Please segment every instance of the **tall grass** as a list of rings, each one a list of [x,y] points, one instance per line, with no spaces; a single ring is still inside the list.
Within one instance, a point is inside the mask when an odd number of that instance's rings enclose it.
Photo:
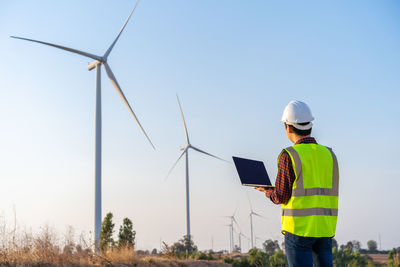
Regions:
[[[115,249],[97,254],[93,252],[92,240],[83,234],[81,234],[76,242],[73,229],[69,227],[63,237],[60,238],[54,230],[48,226],[41,228],[39,232],[34,235],[31,231],[23,230],[18,230],[15,225],[12,229],[8,229],[4,221],[0,221],[0,266],[88,266],[111,265],[121,266],[125,265],[134,266],[182,266],[187,265],[177,260],[160,257],[140,256],[136,254],[133,248],[127,248]]]
[[[85,265],[92,265],[97,263],[90,247],[82,234],[79,238],[79,243],[75,243],[72,228],[69,228],[63,240],[58,237],[55,231],[48,226],[41,228],[39,232],[35,234],[28,230],[18,231],[15,226],[10,232],[3,221],[0,228],[0,265],[43,265],[47,264],[56,265],[66,265],[70,264]]]

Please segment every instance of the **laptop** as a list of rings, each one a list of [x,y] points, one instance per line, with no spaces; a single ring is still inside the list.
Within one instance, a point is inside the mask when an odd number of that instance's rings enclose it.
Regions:
[[[239,177],[243,186],[254,186],[274,188],[271,183],[267,172],[263,162],[261,161],[252,160],[233,156],[233,160],[237,170]]]

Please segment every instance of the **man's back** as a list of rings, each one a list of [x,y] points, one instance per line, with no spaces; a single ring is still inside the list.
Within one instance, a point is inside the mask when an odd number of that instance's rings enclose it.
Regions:
[[[282,231],[305,237],[331,237],[335,235],[338,209],[338,167],[336,157],[331,149],[321,145],[312,143],[308,144],[296,144],[284,150],[290,155],[295,176],[295,180],[293,184],[291,197],[288,202],[282,205]]]

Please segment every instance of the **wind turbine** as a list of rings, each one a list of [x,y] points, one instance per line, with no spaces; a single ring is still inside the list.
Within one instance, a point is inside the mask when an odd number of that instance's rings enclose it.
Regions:
[[[240,238],[245,237],[246,239],[250,239],[247,236],[242,233],[242,230],[237,221],[235,218],[235,213],[233,216],[229,216],[227,217],[231,218],[231,224],[229,225],[232,225],[232,233],[235,232],[237,233],[238,237],[239,248],[241,253],[243,252],[242,247],[242,239]],[[233,224],[234,223],[235,223],[238,229],[238,231],[234,231]],[[234,248],[234,243],[233,246]]]
[[[254,244],[253,239],[254,235],[253,226],[253,215],[256,216],[263,218],[266,218],[253,211],[252,205],[250,199],[251,198],[247,195],[250,207],[250,216],[249,214],[250,219],[251,237],[251,249],[254,248]]]
[[[231,223],[224,226],[230,227],[229,228],[229,235],[230,247],[230,251],[232,254],[233,250],[233,223]]]
[[[242,246],[242,242],[240,241],[242,241],[241,237],[243,237],[248,240],[250,239],[245,235],[243,234],[241,230],[240,231],[238,234],[239,246],[242,253],[243,253]]]
[[[250,243],[250,238],[247,236],[241,233],[240,233],[242,237],[244,237],[247,241],[247,245],[249,249],[251,244]]]
[[[106,71],[108,77],[122,100],[128,108],[152,147],[154,148],[154,146],[131,107],[107,62],[108,57],[126,26],[137,6],[140,0],[138,0],[119,32],[115,39],[106,51],[103,56],[96,55],[75,49],[59,45],[41,41],[26,38],[11,36],[13,38],[34,42],[50,46],[84,56],[95,60],[90,64],[88,66],[88,70],[90,71],[96,68],[95,115],[95,205],[94,236],[96,249],[98,247],[100,238],[101,223],[102,219],[101,214],[101,141],[102,124],[101,113],[101,66],[103,65]]]
[[[185,155],[186,165],[185,163],[186,183],[186,217],[187,233],[187,237],[190,243],[191,236],[190,227],[190,214],[189,191],[189,162],[188,155],[189,149],[192,149],[203,154],[213,157],[220,160],[225,161],[225,160],[211,154],[193,146],[190,142],[187,128],[181,104],[178,96],[177,94],[177,99],[180,109],[181,116],[184,130],[186,139],[186,145],[181,147],[180,150],[183,151],[174,164],[168,173],[166,178],[167,178],[178,163],[181,158]]]
[[[230,219],[230,223],[231,224],[225,225],[230,227],[230,239],[231,251],[232,253],[235,247],[234,240],[234,224],[236,224],[240,231],[241,231],[239,226],[235,217],[236,211],[236,209],[232,216],[223,216]]]

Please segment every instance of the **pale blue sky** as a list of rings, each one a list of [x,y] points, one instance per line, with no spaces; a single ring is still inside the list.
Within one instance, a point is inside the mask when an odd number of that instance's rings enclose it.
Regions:
[[[400,247],[398,200],[399,176],[397,168],[398,155],[400,62],[400,4],[396,1],[279,2],[275,1],[166,1],[142,0],[109,58],[109,63],[128,99],[157,148],[154,152],[103,72],[103,213],[113,211],[118,226],[126,215],[133,220],[137,233],[139,248],[159,247],[160,239],[170,243],[180,238],[185,232],[184,165],[180,164],[165,183],[164,177],[179,154],[179,147],[185,143],[175,93],[180,95],[193,145],[227,159],[236,155],[264,160],[274,181],[276,173],[276,158],[283,147],[290,145],[284,133],[280,119],[284,106],[294,98],[309,103],[315,118],[314,135],[320,143],[333,147],[339,159],[341,174],[340,212],[336,238],[341,243],[356,239],[366,247],[366,242],[381,235],[383,248]],[[52,48],[9,38],[14,35],[56,43],[96,54],[104,54],[134,5],[135,1],[0,1],[0,71],[2,80],[0,88],[0,162],[0,210],[7,221],[13,222],[12,205],[16,205],[18,224],[35,229],[48,223],[61,232],[70,224],[78,231],[89,231],[93,228],[94,148],[94,91],[95,73],[86,71],[89,59]],[[210,249],[213,236],[215,249],[227,249],[229,245],[226,215],[230,215],[237,208],[238,217],[244,232],[249,235],[247,190],[252,200],[255,210],[269,218],[255,222],[256,233],[261,239],[280,238],[280,208],[267,201],[261,193],[241,187],[233,166],[195,153],[190,153],[192,231],[195,240],[201,249]]]

